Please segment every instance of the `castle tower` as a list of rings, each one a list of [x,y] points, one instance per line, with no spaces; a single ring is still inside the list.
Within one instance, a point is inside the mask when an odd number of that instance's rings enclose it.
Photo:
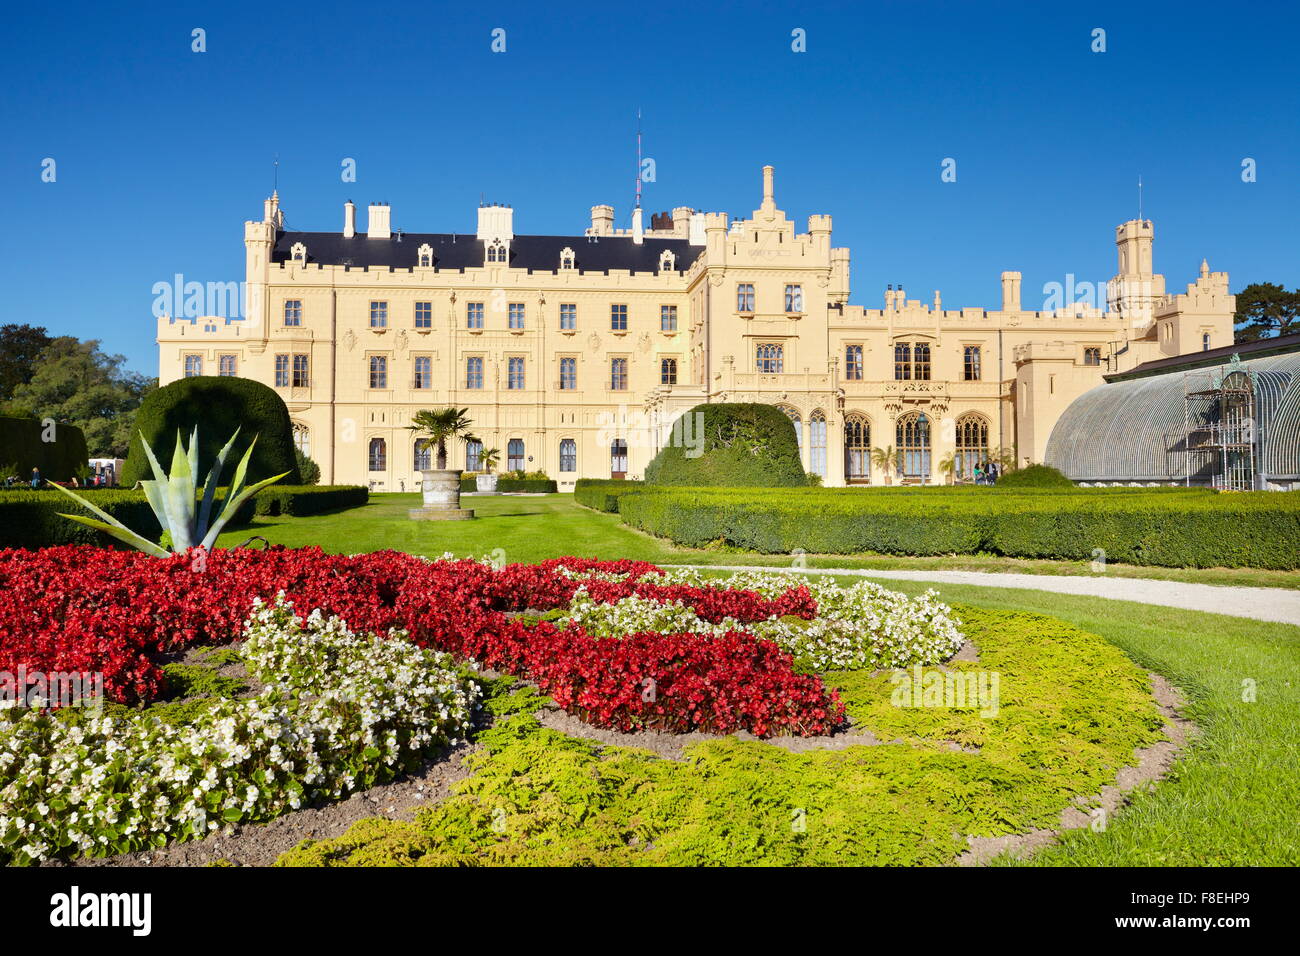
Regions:
[[[1151,220],[1136,219],[1123,222],[1116,230],[1118,273],[1108,284],[1108,303],[1110,310],[1124,315],[1132,331],[1139,332],[1149,326],[1153,319],[1155,304],[1165,296],[1164,277],[1153,272],[1153,224]]]

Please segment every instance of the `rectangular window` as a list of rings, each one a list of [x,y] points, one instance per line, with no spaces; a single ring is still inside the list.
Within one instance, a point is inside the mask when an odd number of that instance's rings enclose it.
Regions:
[[[613,358],[611,361],[611,384],[610,386],[612,390],[627,390],[627,358]]]
[[[219,356],[219,375],[224,376],[237,376],[237,357],[232,354],[224,354]]]
[[[1101,351],[1100,347],[1085,347],[1083,357],[1083,364],[1086,366],[1099,366],[1101,363]]]
[[[895,380],[911,380],[911,346],[907,343],[895,343]]]
[[[573,303],[562,303],[560,306],[560,330],[576,330],[576,324],[577,306]]]
[[[484,317],[484,303],[480,302],[471,302],[467,304],[467,328],[472,329],[482,329]]]
[[[483,358],[478,356],[472,356],[467,358],[466,363],[466,389],[483,389]]]
[[[673,358],[665,358],[661,360],[661,384],[668,385],[675,385],[677,382],[677,360]]]
[[[981,348],[977,346],[964,346],[963,353],[964,381],[981,381]]]
[[[611,307],[611,330],[616,331],[626,331],[628,327],[628,308],[626,304],[613,304]]]
[[[771,374],[783,372],[783,346],[775,343],[765,343],[757,345],[756,352],[756,370],[761,373]]]
[[[275,364],[274,381],[276,387],[288,387],[290,382],[290,356],[287,354],[277,354],[275,357]]]
[[[788,313],[803,313],[803,307],[802,286],[795,284],[787,284],[785,288],[784,296],[785,300],[785,311]]]
[[[414,360],[414,389],[428,389],[432,387],[432,360],[430,356],[416,356]]]
[[[576,472],[576,442],[571,439],[563,439],[560,444],[559,469],[562,472]]]
[[[572,357],[562,357],[560,360],[560,375],[559,386],[560,390],[576,390],[576,358]]]
[[[743,313],[751,313],[755,311],[755,298],[754,287],[752,283],[739,283],[737,286],[737,311]]]
[[[309,369],[308,361],[309,357],[306,353],[297,353],[293,355],[292,380],[293,387],[301,388],[308,387],[309,383],[309,377],[308,373]]]
[[[916,343],[913,349],[913,377],[920,381],[927,381],[931,378],[930,355],[930,346],[925,343]]]
[[[661,330],[665,332],[675,332],[677,329],[677,305],[661,305]]]
[[[432,328],[432,303],[427,301],[415,302],[414,328],[419,329],[425,329]]]
[[[385,301],[371,301],[370,306],[370,327],[375,328],[386,328],[388,324],[388,303]]]
[[[510,329],[525,329],[525,305],[522,303],[510,303],[508,307],[508,320]]]
[[[195,354],[189,354],[184,356],[184,373],[185,377],[196,377],[202,375],[202,356]]]
[[[374,389],[385,389],[389,386],[387,380],[388,370],[388,365],[386,356],[371,356],[369,360],[369,388]]]
[[[863,346],[855,345],[846,345],[845,368],[846,379],[853,380],[863,380]]]
[[[290,327],[296,327],[301,326],[302,314],[302,305],[301,300],[285,300],[284,305],[284,325]]]
[[[524,358],[515,356],[508,359],[508,377],[507,388],[511,390],[521,390],[525,388],[525,362]]]
[[[1208,351],[1211,347],[1211,334],[1207,332],[1202,334],[1202,351]]]

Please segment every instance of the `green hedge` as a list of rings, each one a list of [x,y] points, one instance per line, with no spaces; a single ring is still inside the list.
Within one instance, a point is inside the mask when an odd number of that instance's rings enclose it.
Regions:
[[[1300,569],[1300,495],[1276,492],[1217,494],[1207,490],[1078,489],[1061,492],[984,489],[935,489],[918,494],[859,489],[724,490],[720,489],[646,489],[620,497],[617,506],[625,524],[694,548],[718,541],[764,553],[792,553],[941,555],[983,553],[1029,558],[1092,560],[1103,552],[1107,561],[1170,567],[1250,567],[1270,569]]]
[[[1073,483],[1064,473],[1050,466],[1038,464],[1002,474],[995,483],[1002,487],[1043,488],[1064,488],[1073,487]]]
[[[74,503],[54,490],[11,490],[0,493],[0,548],[35,548],[69,544],[87,544],[122,547],[115,539],[60,516],[80,511]],[[368,490],[361,486],[277,486],[263,490],[242,506],[238,515],[227,527],[238,527],[247,523],[255,516],[293,515],[301,516],[363,505],[368,501]],[[142,491],[115,489],[89,489],[76,492],[132,529],[155,542],[161,537],[161,529]]]
[[[531,478],[508,478],[503,476],[498,478],[497,491],[501,493],[556,493],[558,484],[553,479]],[[461,493],[477,491],[477,484],[475,475],[461,478]]]
[[[133,437],[120,480],[125,487],[153,475],[141,443],[141,432],[165,471],[169,467],[178,429],[187,441],[196,424],[199,430],[199,482],[206,476],[218,453],[238,427],[240,434],[221,480],[229,481],[236,465],[256,435],[257,441],[246,479],[252,483],[287,471],[286,481],[290,486],[303,484],[294,452],[291,421],[285,403],[273,389],[255,380],[231,376],[198,376],[178,380],[145,396],[136,418],[137,433]]]
[[[65,482],[89,468],[89,458],[84,433],[80,428],[69,424],[54,424],[52,441],[45,441],[46,429],[41,420],[27,417],[0,416],[0,480],[12,472],[25,483],[30,484],[32,468],[38,468],[43,479]]]
[[[574,494],[576,503],[589,508],[610,513],[617,513],[619,509],[618,501],[624,495],[636,492],[646,487],[645,483],[641,481],[606,479],[580,479],[575,482]]]
[[[776,406],[753,403],[715,403],[697,405],[674,422],[671,442],[647,465],[644,476],[647,484],[664,486],[775,487],[806,487],[809,480],[801,465],[797,438],[790,418]]]

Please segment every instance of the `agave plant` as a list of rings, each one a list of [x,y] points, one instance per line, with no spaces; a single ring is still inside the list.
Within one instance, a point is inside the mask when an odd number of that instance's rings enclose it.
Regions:
[[[130,529],[89,501],[57,484],[52,486],[98,516],[101,520],[70,514],[61,516],[108,534],[132,547],[156,557],[167,557],[172,553],[184,553],[196,546],[210,550],[226,523],[235,516],[242,503],[260,490],[283,478],[288,471],[245,487],[245,477],[256,440],[256,435],[239,463],[229,489],[221,502],[216,503],[216,493],[225,462],[239,434],[238,428],[219,453],[206,478],[200,504],[196,482],[198,467],[198,429],[196,425],[186,450],[179,429],[169,474],[165,474],[143,434],[140,440],[156,478],[141,481],[146,498],[162,529],[170,538],[171,552]]]

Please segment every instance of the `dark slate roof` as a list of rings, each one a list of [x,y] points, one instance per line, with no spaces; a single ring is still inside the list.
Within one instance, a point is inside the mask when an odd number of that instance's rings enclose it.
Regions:
[[[279,232],[272,253],[272,262],[289,261],[293,244],[301,242],[306,246],[308,263],[327,265],[350,265],[355,268],[380,268],[409,269],[417,266],[419,247],[427,243],[433,248],[435,268],[444,271],[485,266],[485,245],[472,234],[437,234],[403,233],[390,239],[370,239],[363,235],[345,239],[340,233],[304,232]],[[667,248],[676,255],[676,271],[685,271],[703,250],[702,246],[691,246],[686,238],[646,238],[640,246],[625,236],[604,236],[595,241],[585,236],[551,236],[515,235],[511,243],[509,267],[544,272],[556,272],[559,268],[561,251],[567,247],[574,249],[576,268],[588,272],[606,272],[613,270],[657,272],[661,253]]]
[[[1179,369],[1184,370],[1221,364],[1235,353],[1245,357],[1256,357],[1300,351],[1300,333],[1261,339],[1252,342],[1236,344],[1215,349],[1158,359],[1143,363],[1126,372],[1106,375],[1105,379],[1109,382],[1123,381]]]

